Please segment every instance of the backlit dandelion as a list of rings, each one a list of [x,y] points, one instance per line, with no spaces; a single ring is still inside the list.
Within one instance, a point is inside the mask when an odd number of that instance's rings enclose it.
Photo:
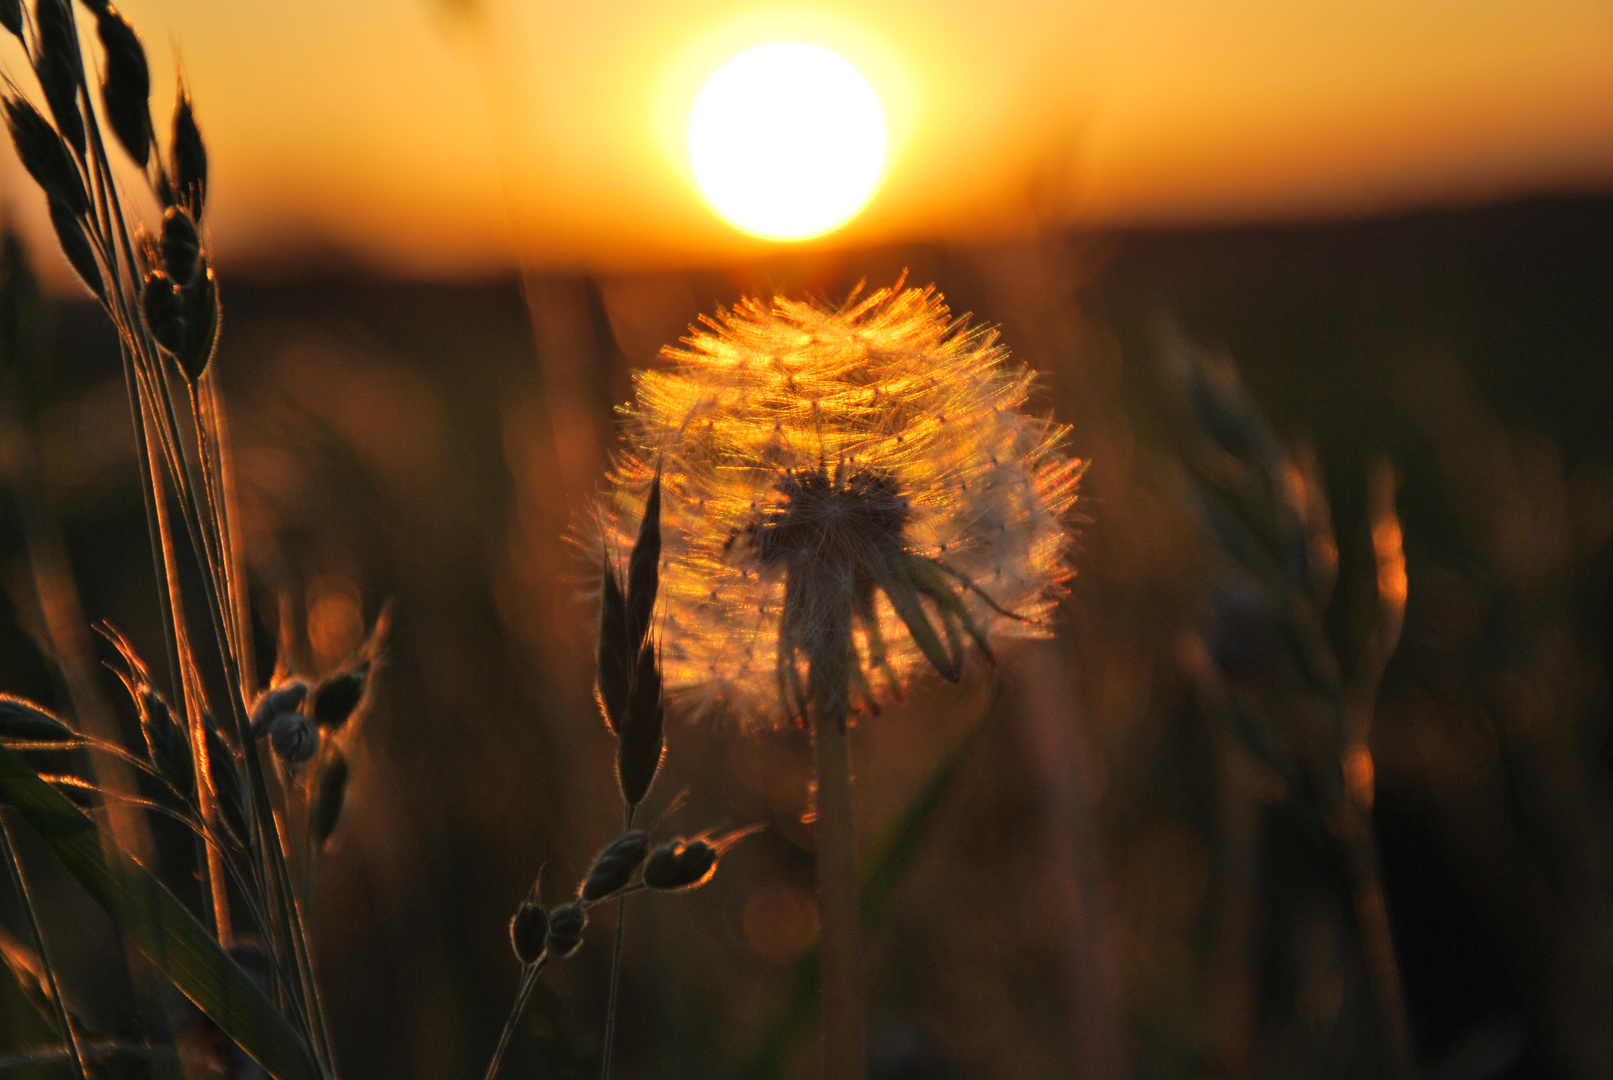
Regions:
[[[990,636],[1038,634],[1068,572],[1069,517],[1082,465],[1059,452],[1065,428],[1023,411],[1033,374],[1009,362],[994,333],[955,321],[935,290],[897,286],[835,310],[787,299],[743,302],[664,354],[675,366],[638,375],[636,401],[627,410],[627,452],[616,467],[606,505],[608,547],[627,551],[648,484],[659,469],[663,489],[662,628],[664,678],[670,699],[692,712],[720,711],[747,720],[801,717],[812,694],[812,660],[845,655],[851,704],[872,707],[896,697],[923,662],[956,680],[970,639],[989,656]]]
[[[1033,381],[1027,369],[1010,366],[994,334],[953,319],[936,291],[898,286],[835,309],[786,300],[744,301],[665,354],[674,367],[640,374],[627,428],[628,449],[616,468],[604,510],[607,548],[624,552],[645,501],[661,514],[661,656],[666,693],[696,711],[724,710],[741,718],[811,720],[815,758],[824,1075],[829,1080],[861,1080],[866,1074],[856,849],[847,723],[854,699],[875,711],[881,699],[898,696],[921,661],[956,681],[970,640],[989,658],[993,633],[1038,633],[1068,571],[1069,516],[1082,466],[1058,449],[1066,429],[1022,411]]]

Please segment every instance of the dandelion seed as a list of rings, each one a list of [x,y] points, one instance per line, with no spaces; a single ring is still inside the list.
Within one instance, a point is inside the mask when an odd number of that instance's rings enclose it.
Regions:
[[[870,712],[901,690],[926,661],[949,679],[958,677],[966,637],[986,652],[992,634],[1037,635],[1069,573],[1067,522],[1082,466],[1059,451],[1066,428],[1022,411],[1033,385],[1030,371],[1010,364],[994,333],[952,318],[938,292],[897,285],[835,310],[785,299],[743,302],[665,353],[673,367],[639,374],[627,426],[628,450],[615,469],[604,512],[607,550],[627,550],[647,488],[659,468],[663,488],[662,610],[668,631],[663,676],[670,701],[698,714],[725,708],[746,721],[801,716],[810,697],[812,657],[845,650],[850,685]],[[849,628],[844,645],[824,638],[839,623]]]

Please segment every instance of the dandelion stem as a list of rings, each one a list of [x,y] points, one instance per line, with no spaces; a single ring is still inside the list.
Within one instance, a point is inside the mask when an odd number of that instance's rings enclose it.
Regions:
[[[858,876],[847,723],[849,708],[850,604],[838,616],[827,619],[820,647],[813,651],[810,675],[817,783],[816,814],[824,1080],[863,1080],[866,1074],[865,1031]]]

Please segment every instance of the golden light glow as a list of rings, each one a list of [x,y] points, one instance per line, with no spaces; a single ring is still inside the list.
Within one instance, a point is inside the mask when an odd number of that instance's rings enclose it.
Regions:
[[[711,76],[695,101],[688,125],[688,149],[691,167],[702,194],[720,216],[743,231],[768,239],[795,240],[821,235],[849,221],[868,203],[880,181],[886,157],[887,133],[883,109],[872,87],[850,62],[825,48],[799,42],[777,42],[752,48],[728,61]]]

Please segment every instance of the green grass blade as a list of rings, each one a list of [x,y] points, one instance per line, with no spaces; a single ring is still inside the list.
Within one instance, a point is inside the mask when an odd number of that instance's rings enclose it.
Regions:
[[[120,848],[104,846],[97,825],[6,747],[0,747],[0,800],[14,807],[50,847],[55,855],[135,946],[169,977],[188,998],[276,1080],[320,1080],[320,1072],[306,1044],[266,996],[159,880]]]

